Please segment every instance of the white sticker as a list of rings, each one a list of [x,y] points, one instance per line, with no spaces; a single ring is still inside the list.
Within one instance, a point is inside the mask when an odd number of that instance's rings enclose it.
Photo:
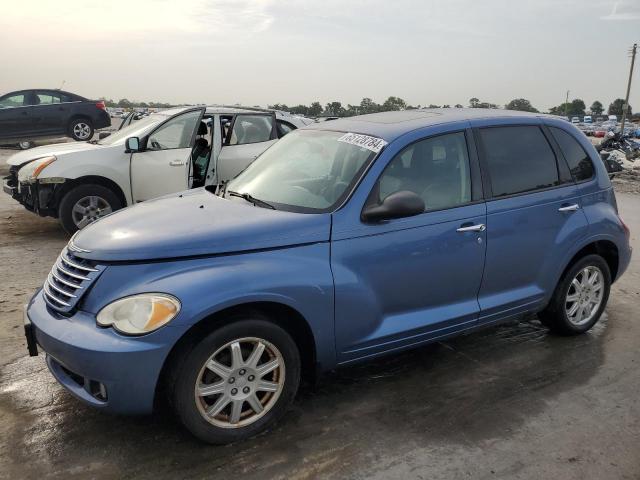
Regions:
[[[376,137],[360,134],[352,133],[347,133],[338,139],[338,141],[351,144],[360,147],[365,148],[378,154],[382,148],[388,144],[384,140]]]

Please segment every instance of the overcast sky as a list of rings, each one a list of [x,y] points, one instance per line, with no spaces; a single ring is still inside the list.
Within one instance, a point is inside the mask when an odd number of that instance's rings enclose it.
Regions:
[[[85,96],[179,103],[240,103],[248,105],[285,104],[338,101],[355,104],[367,96],[379,102],[394,94],[413,104],[467,104],[470,97],[502,105],[515,97],[526,97],[540,110],[562,103],[567,89],[590,105],[596,98],[606,105],[616,97],[624,97],[629,65],[628,48],[640,39],[640,0],[207,0],[28,0],[24,1],[0,0],[0,42],[2,54],[0,93],[31,87],[60,87]],[[637,64],[630,104],[640,111],[640,68]]]

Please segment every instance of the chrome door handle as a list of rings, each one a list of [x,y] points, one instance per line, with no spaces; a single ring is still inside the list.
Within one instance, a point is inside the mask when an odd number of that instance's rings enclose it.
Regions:
[[[475,225],[472,225],[463,227],[459,227],[456,232],[482,232],[486,230],[486,228],[485,224],[479,224]]]
[[[557,210],[560,212],[571,212],[576,211],[581,207],[577,204],[574,204],[572,205],[561,207]]]
[[[185,163],[183,161],[177,160],[172,160],[174,161],[170,161],[169,164],[171,166],[183,166]]]

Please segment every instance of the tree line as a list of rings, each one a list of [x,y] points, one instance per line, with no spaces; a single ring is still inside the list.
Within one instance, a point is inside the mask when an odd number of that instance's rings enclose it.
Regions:
[[[301,104],[291,106],[279,103],[271,104],[269,108],[285,111],[310,117],[328,116],[343,117],[381,112],[407,110],[423,108],[464,108],[463,104],[446,104],[410,105],[400,97],[390,96],[382,103],[378,103],[368,97],[363,98],[359,104],[355,105],[350,104],[344,105],[338,101],[327,102],[324,106],[317,100],[308,105]],[[587,111],[585,102],[578,98],[568,102],[552,107],[547,113],[563,116],[583,116],[588,113],[596,116],[601,115],[605,112],[604,105],[596,99]],[[135,108],[169,108],[174,106],[168,103],[152,102],[140,102],[121,99],[116,102],[110,99],[103,99],[107,107],[115,107],[128,109]],[[504,105],[504,109],[537,113],[539,111],[526,98],[516,98]],[[607,111],[609,115],[622,116],[624,105],[624,99],[618,98],[609,104]],[[493,103],[481,101],[473,96],[468,102],[468,108],[482,108],[497,109],[502,107]],[[633,112],[630,105],[627,113],[630,117]]]

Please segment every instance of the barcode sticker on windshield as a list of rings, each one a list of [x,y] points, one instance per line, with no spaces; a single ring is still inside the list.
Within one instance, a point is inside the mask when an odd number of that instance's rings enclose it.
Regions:
[[[388,143],[383,140],[376,137],[361,134],[351,133],[347,133],[338,139],[338,141],[351,144],[357,146],[370,150],[378,154],[382,148]]]

